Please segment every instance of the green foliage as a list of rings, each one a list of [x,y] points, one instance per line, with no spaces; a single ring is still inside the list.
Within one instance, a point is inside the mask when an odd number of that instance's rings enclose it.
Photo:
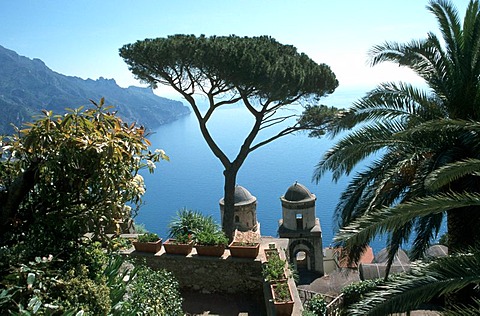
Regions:
[[[195,73],[195,76],[186,77],[182,80],[191,80],[192,90],[201,85],[210,78],[215,78],[213,89],[218,85],[224,87],[224,93],[232,92],[236,88],[244,93],[260,98],[284,101],[314,94],[321,96],[332,92],[339,85],[328,65],[318,64],[303,54],[298,53],[293,46],[280,44],[272,38],[267,36],[251,37],[226,36],[198,37],[191,35],[175,35],[164,38],[148,39],[131,44],[124,45],[120,50],[120,54],[128,65],[130,70],[140,79],[151,84],[164,83],[168,77],[174,76],[173,72],[178,69],[180,74],[184,72]]]
[[[215,222],[211,215],[207,216],[198,211],[185,209],[180,209],[175,216],[169,223],[169,236],[176,239],[176,242],[183,243],[187,243],[191,240],[194,240],[197,244],[204,245],[228,245],[228,239]]]
[[[262,269],[262,274],[265,279],[269,282],[272,282],[285,279],[286,278],[285,273],[285,266],[286,262],[283,260],[277,255],[278,256],[271,256],[267,259],[269,260],[263,264]]]
[[[384,283],[375,290],[365,295],[362,300],[355,304],[349,306],[348,315],[356,316],[365,315],[377,315],[381,316],[396,313],[404,312],[416,309],[423,303],[427,302],[442,295],[448,295],[464,289],[470,286],[476,286],[480,281],[480,253],[479,249],[471,249],[469,253],[453,255],[443,257],[427,263],[421,262],[417,262],[412,264],[410,273],[400,274]],[[459,307],[466,304],[455,301],[454,303]],[[474,303],[477,299],[473,297],[469,304]]]
[[[312,106],[306,106],[299,120],[299,123],[302,128],[309,131],[309,137],[320,137],[324,135],[329,131],[332,131],[336,126],[342,117],[346,114],[345,110],[332,107],[328,107],[324,105],[316,105]]]
[[[63,116],[55,116],[52,112],[44,111],[43,115],[17,134],[2,139],[0,178],[0,214],[5,220],[0,223],[0,243],[29,243],[25,249],[32,252],[30,256],[43,255],[43,253],[70,253],[85,233],[90,232],[100,239],[106,240],[106,227],[113,226],[117,220],[127,221],[136,214],[145,190],[143,179],[137,172],[142,168],[147,168],[153,172],[155,162],[167,158],[161,149],[151,153],[147,147],[149,143],[145,136],[145,128],[126,124],[113,114],[109,112],[102,99],[99,104],[94,103],[94,108],[72,110]]]
[[[129,305],[129,289],[140,291],[142,284],[130,285],[136,278],[136,268],[128,269],[118,257],[112,258],[101,244],[112,245],[106,230],[118,221],[127,221],[136,214],[145,190],[143,179],[138,173],[141,168],[148,168],[152,173],[159,159],[169,159],[162,150],[149,152],[144,128],[125,124],[105,107],[102,100],[95,108],[71,110],[63,116],[56,116],[46,110],[43,116],[13,136],[1,138],[0,163],[0,265],[0,310],[2,314],[23,315],[131,315],[141,311],[131,309],[132,313],[124,312]],[[149,306],[147,301],[142,308],[171,310],[168,302],[162,305],[157,302]],[[84,238],[87,232],[92,232],[91,238]],[[159,279],[168,276],[156,275]],[[170,277],[164,282],[173,282]]]
[[[227,245],[228,243],[228,239],[223,231],[217,226],[207,226],[202,230],[197,232],[195,236],[196,240],[196,243],[200,245],[205,245],[209,246],[214,245]]]
[[[133,244],[132,245],[132,240],[131,240],[128,238],[118,237],[114,237],[116,238],[112,238],[111,243],[111,249],[114,251],[123,250],[131,248]]]
[[[286,281],[284,282],[279,282],[275,283],[274,288],[274,293],[275,297],[274,298],[276,302],[287,302],[292,300],[290,293],[289,287],[287,282]]]
[[[347,307],[352,304],[359,302],[364,296],[366,294],[376,289],[379,284],[382,284],[383,279],[376,279],[372,280],[366,280],[350,284],[342,288],[343,298],[343,303],[345,307]]]
[[[141,313],[141,315],[149,315],[153,316],[160,315],[183,315],[182,308],[182,300],[179,294],[179,285],[171,273],[164,270],[153,270],[145,266],[140,267],[136,276],[133,280],[127,294],[128,298],[128,303],[122,312],[126,315],[132,315],[134,312]]]
[[[110,290],[103,279],[97,280],[92,280],[88,275],[88,269],[84,266],[74,271],[69,271],[66,278],[62,284],[56,286],[54,290],[59,295],[56,301],[58,301],[67,309],[80,309],[88,314],[95,315],[107,315],[111,309]]]
[[[311,311],[312,315],[325,316],[327,315],[327,303],[322,295],[318,294],[308,301],[305,307],[307,311]]]
[[[177,282],[170,273],[163,271],[154,271],[138,263],[125,265],[123,256],[105,256],[101,259],[94,255],[93,257],[85,258],[83,262],[89,262],[95,267],[102,265],[102,271],[93,278],[90,276],[95,275],[88,265],[80,264],[77,260],[67,263],[51,257],[45,258],[38,258],[27,265],[22,265],[13,269],[12,273],[3,279],[3,285],[8,287],[0,292],[0,311],[13,314],[17,312],[29,315],[28,313],[40,315],[67,315],[71,313],[83,312],[89,315],[110,315],[119,316],[143,313],[142,315],[182,315],[181,308],[181,299]],[[92,251],[84,251],[84,257],[92,256]],[[61,269],[68,267],[68,271]]]
[[[444,233],[440,238],[438,242],[441,245],[447,246],[448,248],[448,233]]]
[[[120,50],[120,54],[136,77],[154,87],[161,83],[171,86],[184,97],[191,106],[200,126],[200,130],[210,149],[223,165],[225,181],[224,192],[224,215],[222,221],[223,229],[230,239],[234,232],[234,194],[237,174],[249,154],[253,151],[281,137],[302,129],[299,124],[286,127],[263,139],[256,139],[260,130],[280,124],[295,116],[278,110],[293,104],[302,104],[305,100],[317,99],[334,91],[338,85],[334,74],[327,65],[317,63],[304,54],[298,52],[293,46],[281,44],[269,36],[250,37],[224,36],[215,36],[173,35],[166,38],[147,39],[123,46]],[[208,122],[215,110],[223,106],[232,105],[243,101],[243,104],[255,122],[245,137],[236,157],[229,157],[214,140],[208,128]],[[196,98],[200,95],[210,102],[207,112],[199,109]]]
[[[181,235],[177,235],[174,240],[175,240],[175,243],[180,244],[188,244],[191,240],[192,242],[191,236],[187,234],[179,234]]]
[[[417,88],[410,84],[401,82],[389,82],[380,84],[355,103],[330,128],[329,116],[320,108],[312,111],[313,119],[307,117],[307,122],[318,124],[332,137],[342,134],[340,140],[325,154],[317,165],[314,177],[317,182],[328,173],[336,182],[343,176],[354,172],[359,163],[373,157],[367,167],[356,173],[343,193],[336,208],[337,226],[343,228],[336,240],[345,247],[352,259],[358,260],[366,245],[379,234],[386,235],[390,264],[402,244],[412,240],[411,259],[419,259],[436,237],[447,217],[448,222],[450,251],[464,251],[478,242],[480,219],[479,178],[476,172],[479,157],[478,126],[480,119],[480,68],[478,44],[480,40],[480,6],[478,0],[470,0],[463,20],[451,1],[431,0],[427,7],[437,20],[440,32],[430,32],[426,38],[402,43],[387,41],[372,48],[369,53],[371,66],[389,62],[410,69],[425,81],[426,89]],[[374,226],[369,224],[377,220],[383,222]],[[443,175],[439,177],[434,173],[441,170]]]
[[[200,212],[195,210],[191,210],[184,208],[177,211],[176,216],[170,221],[168,225],[169,229],[169,237],[177,239],[179,238],[186,238],[182,236],[190,236],[191,238],[195,238],[196,233],[203,230],[215,225],[212,216],[206,216]]]
[[[72,311],[82,311],[97,315],[107,315],[111,308],[110,290],[106,283],[102,273],[97,273],[96,268],[105,262],[105,254],[103,258],[93,257],[83,260],[92,263],[92,268],[80,263],[75,259],[70,262],[61,261],[51,256],[41,258],[37,257],[34,261],[12,267],[12,271],[4,277],[2,282],[7,288],[7,292],[12,295],[4,301],[0,301],[0,309],[14,313],[23,309],[34,314],[60,315]],[[88,251],[85,251],[85,256],[90,256]],[[95,259],[101,262],[94,263]]]
[[[139,234],[147,233],[148,231],[143,223],[137,224],[138,223],[134,223],[134,231]]]
[[[158,235],[155,233],[145,233],[143,234],[138,236],[137,240],[140,242],[154,242],[159,240],[160,239]]]

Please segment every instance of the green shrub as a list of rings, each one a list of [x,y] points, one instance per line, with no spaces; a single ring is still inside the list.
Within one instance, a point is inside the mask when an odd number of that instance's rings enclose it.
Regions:
[[[175,237],[175,243],[180,244],[187,244],[192,241],[191,236],[192,235],[187,234],[180,234]]]
[[[263,264],[262,270],[262,274],[265,279],[269,282],[285,279],[285,261],[283,260],[278,256],[271,256],[267,262]]]
[[[292,300],[293,298],[291,297],[289,288],[288,283],[284,281],[285,282],[282,282],[276,283],[276,285],[274,289],[275,295],[275,301],[278,302],[287,302]]]
[[[179,284],[170,272],[163,270],[155,271],[145,266],[141,266],[128,288],[127,293],[128,300],[124,306],[123,314],[128,315],[148,315],[167,315],[172,316],[179,315],[183,315],[182,308],[182,299],[179,293]]]
[[[322,295],[318,294],[312,298],[312,299],[307,302],[306,306],[306,310],[310,311],[314,314],[311,315],[316,315],[323,316],[327,314],[327,303]]]
[[[373,280],[367,280],[353,283],[346,286],[342,289],[343,296],[344,300],[344,306],[346,307],[359,301],[363,298],[365,294],[375,289],[375,288],[384,281],[381,279],[375,279]]]
[[[110,291],[106,284],[104,279],[94,281],[88,277],[88,269],[84,267],[78,271],[69,273],[69,277],[57,286],[56,290],[60,295],[56,300],[68,310],[69,309],[83,310],[88,315],[107,315],[111,308]]]
[[[155,233],[144,233],[146,234],[138,235],[138,236],[137,240],[140,242],[154,242],[159,240],[159,236]]]
[[[227,245],[228,243],[228,239],[223,232],[223,231],[215,229],[216,230],[205,230],[197,232],[196,236],[196,240],[197,244],[210,246],[215,245]]]
[[[169,237],[173,238],[178,239],[179,236],[183,236],[188,235],[195,239],[197,232],[206,230],[216,226],[212,216],[207,216],[198,211],[186,209],[184,208],[177,211],[176,216],[172,219],[168,225],[169,229]]]
[[[10,267],[11,272],[1,279],[4,289],[0,289],[0,315],[73,315],[82,312],[86,315],[110,315],[114,316],[133,315],[183,315],[181,308],[182,300],[180,296],[178,283],[169,272],[161,271],[153,271],[137,262],[134,266],[124,264],[124,258],[120,256],[106,256],[95,244],[79,249],[69,262],[57,259],[52,256],[35,258],[35,260]],[[80,254],[85,255],[82,259]]]

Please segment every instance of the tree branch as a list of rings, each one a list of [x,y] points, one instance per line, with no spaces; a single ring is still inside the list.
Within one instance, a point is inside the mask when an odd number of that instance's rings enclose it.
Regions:
[[[274,136],[271,137],[263,141],[258,143],[250,148],[249,152],[252,152],[257,149],[279,138],[292,133],[300,130],[304,130],[306,128],[302,128],[299,124],[294,124],[296,125],[287,128],[281,131]]]
[[[284,116],[271,119],[264,120],[262,121],[262,125],[260,128],[260,130],[276,125],[283,122],[288,119],[293,117],[297,117],[299,115],[293,114],[292,115]]]

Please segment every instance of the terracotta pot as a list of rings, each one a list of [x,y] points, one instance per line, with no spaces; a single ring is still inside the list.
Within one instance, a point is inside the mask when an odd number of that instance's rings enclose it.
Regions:
[[[168,239],[163,245],[166,253],[171,254],[183,255],[187,255],[192,251],[193,247],[193,241],[191,241],[187,244],[179,244],[175,243],[175,239]]]
[[[221,257],[224,253],[225,249],[225,245],[215,245],[211,246],[201,245],[195,245],[196,250],[198,255],[202,256],[206,256]]]
[[[293,296],[290,287],[286,281],[284,282],[278,282],[270,285],[276,314],[277,315],[281,316],[286,315],[292,315],[294,304]],[[288,299],[283,301],[279,301],[275,293],[277,286],[282,283],[286,284],[288,289],[289,298]]]
[[[266,259],[268,262],[269,258],[273,255],[275,255],[279,256],[278,250],[276,249],[264,249]]]
[[[155,242],[144,242],[134,241],[133,244],[136,251],[143,252],[156,253],[161,250],[162,244],[162,240],[161,238]]]
[[[230,253],[232,257],[248,258],[252,258],[254,259],[258,256],[259,250],[259,243],[256,243],[256,245],[242,245],[242,243],[236,242],[232,242],[229,246]]]

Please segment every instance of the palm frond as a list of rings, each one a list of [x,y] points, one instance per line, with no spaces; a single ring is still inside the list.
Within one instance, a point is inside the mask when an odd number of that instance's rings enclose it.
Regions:
[[[428,264],[422,263],[413,263],[411,272],[407,274],[401,275],[370,293],[362,300],[351,307],[348,311],[348,315],[379,315],[383,316],[388,314],[409,311],[415,309],[422,303],[426,302],[434,297],[454,292],[464,287],[469,284],[480,282],[480,252],[476,250],[471,253],[441,258]]]
[[[356,220],[348,226],[341,229],[334,239],[337,242],[343,242],[347,245],[364,244],[372,240],[376,235],[395,230],[416,218],[444,212],[448,210],[469,206],[480,206],[480,193],[476,194],[464,193],[442,193],[436,195],[423,198],[419,198],[411,201],[399,204],[393,207],[380,209],[369,213]]]
[[[458,14],[456,10],[449,1],[441,0],[437,0],[435,1],[431,1],[427,7],[428,10],[434,14],[437,20],[443,38],[445,42],[446,48],[449,54],[450,58],[456,61],[460,54],[461,50],[460,46],[462,41],[462,29],[460,21]]]
[[[416,88],[407,83],[400,82],[398,83],[389,82],[381,84],[374,89],[367,93],[365,97],[354,103],[351,109],[351,116],[355,119],[355,123],[363,122],[369,120],[382,120],[401,119],[405,121],[416,120],[424,121],[426,119],[442,117],[443,112],[435,109],[438,105],[426,91]],[[424,117],[426,113],[428,117]]]
[[[458,305],[450,307],[449,308],[448,310],[443,312],[443,316],[463,316],[480,315],[480,300],[476,299],[473,299],[473,304],[467,306],[463,305]]]
[[[413,260],[422,258],[425,252],[430,246],[433,239],[437,237],[441,227],[444,216],[443,212],[436,214],[432,214],[418,218],[415,224],[415,237],[411,248],[409,253],[409,257]]]
[[[468,159],[449,164],[442,167],[432,172],[427,178],[425,182],[426,187],[433,191],[437,190],[447,185],[452,182],[470,174],[479,175],[480,169],[480,159]]]
[[[393,139],[391,136],[396,130],[401,130],[402,126],[399,122],[394,121],[380,123],[370,126],[365,126],[349,134],[340,140],[334,147],[327,151],[322,160],[317,164],[313,178],[317,183],[326,171],[333,171],[332,178],[336,181],[343,175],[348,175],[356,165],[370,155],[378,152],[383,148],[391,146],[398,146],[402,141]]]

